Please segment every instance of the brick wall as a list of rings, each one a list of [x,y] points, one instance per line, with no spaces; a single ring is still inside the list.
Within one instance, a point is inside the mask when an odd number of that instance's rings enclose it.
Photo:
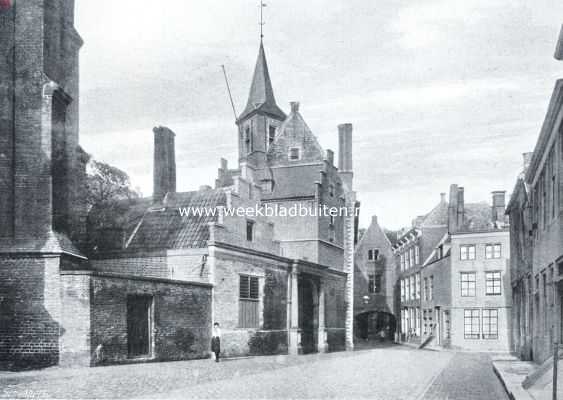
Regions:
[[[287,264],[283,262],[232,251],[218,250],[215,254],[215,263],[214,274],[215,278],[214,297],[214,321],[220,323],[222,332],[222,352],[228,356],[254,354],[266,351],[258,343],[270,340],[275,342],[267,347],[267,352],[271,354],[287,353]],[[259,277],[259,324],[254,328],[243,328],[239,326],[239,278],[241,274]],[[264,340],[259,338],[270,336]]]
[[[153,297],[153,355],[147,358],[154,360],[181,360],[207,357],[209,353],[211,326],[211,288],[207,286],[151,280],[128,279],[93,275],[91,279],[91,351],[93,352],[100,343],[103,347],[104,363],[129,362],[127,346],[127,295],[148,295]]]
[[[209,282],[209,270],[208,266],[204,261],[204,257],[207,253],[207,249],[187,249],[189,250],[176,251],[172,250],[146,253],[139,252],[130,254],[124,253],[119,256],[100,259],[95,259],[90,261],[92,268],[97,271],[125,274],[132,274],[137,276],[190,281],[197,282]]]
[[[59,268],[60,257],[22,256],[15,256],[0,255],[0,368],[22,368],[46,366],[56,364],[59,358],[59,331],[61,327],[61,314]]]

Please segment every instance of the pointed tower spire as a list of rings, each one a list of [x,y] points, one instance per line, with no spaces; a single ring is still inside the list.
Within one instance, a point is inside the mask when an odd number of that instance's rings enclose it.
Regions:
[[[263,43],[261,40],[260,44],[258,56],[255,68],[247,104],[244,110],[240,116],[239,121],[247,118],[255,111],[260,111],[280,120],[284,120],[286,117],[285,113],[277,106],[273,91],[264,49]]]

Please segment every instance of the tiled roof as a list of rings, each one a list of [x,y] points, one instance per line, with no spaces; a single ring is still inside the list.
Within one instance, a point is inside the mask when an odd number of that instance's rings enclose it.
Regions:
[[[448,202],[442,201],[438,205],[433,208],[424,218],[421,225],[424,226],[448,225]]]
[[[220,188],[199,191],[168,194],[162,207],[155,206],[148,209],[127,243],[127,249],[164,249],[197,248],[205,247],[209,236],[209,230],[208,223],[218,221],[218,215],[198,215],[180,216],[179,208],[217,209],[218,206],[226,206],[226,192]]]
[[[96,231],[90,233],[94,241],[94,249],[98,251],[121,249],[121,241],[115,233],[123,232],[127,249],[134,250],[176,249],[183,248],[200,248],[205,246],[209,236],[208,223],[218,221],[218,215],[197,215],[181,216],[178,208],[202,208],[215,209],[219,206],[226,206],[226,194],[224,189],[210,189],[197,191],[180,193],[169,193],[165,198],[163,204],[154,204],[151,198],[147,198],[121,201],[106,209],[100,208],[93,210],[90,217],[97,219]]]
[[[492,212],[491,205],[485,202],[478,203],[468,203],[464,205],[465,218],[463,226],[458,229],[458,232],[479,232],[483,231],[503,229],[503,226],[498,226],[492,219]]]

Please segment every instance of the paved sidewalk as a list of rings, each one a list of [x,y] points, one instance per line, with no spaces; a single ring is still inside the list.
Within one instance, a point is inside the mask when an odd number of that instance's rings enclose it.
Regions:
[[[498,357],[493,360],[493,369],[501,381],[504,386],[506,391],[512,399],[519,400],[532,400],[533,398],[530,393],[523,388],[522,384],[524,380],[537,366],[531,362],[521,361],[517,358],[513,356],[507,356],[503,357]]]
[[[486,353],[462,352],[457,352],[453,357],[441,373],[432,383],[426,392],[423,398],[425,400],[501,400],[509,398],[500,381],[493,371],[491,355]]]

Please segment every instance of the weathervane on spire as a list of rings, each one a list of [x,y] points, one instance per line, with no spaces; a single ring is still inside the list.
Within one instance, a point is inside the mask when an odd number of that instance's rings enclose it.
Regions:
[[[262,42],[263,36],[264,38],[263,31],[263,27],[265,24],[265,22],[263,20],[263,11],[267,4],[262,1],[264,0],[260,0],[260,6],[259,4],[260,10],[260,24],[259,22],[260,28],[260,38]]]

